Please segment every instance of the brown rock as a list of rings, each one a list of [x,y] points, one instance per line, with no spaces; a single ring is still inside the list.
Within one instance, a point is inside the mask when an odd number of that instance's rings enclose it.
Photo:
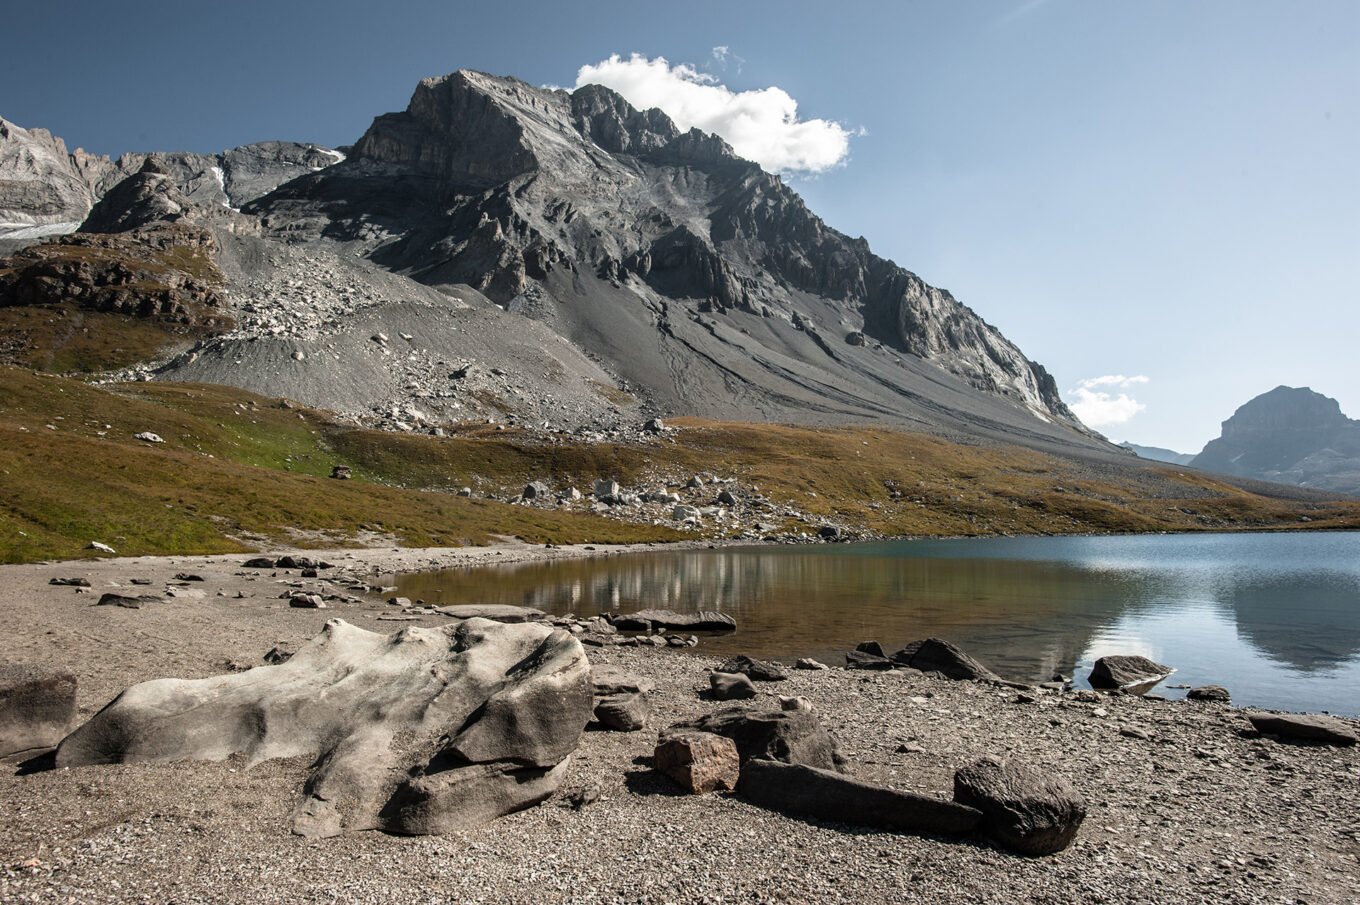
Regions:
[[[700,794],[721,790],[735,790],[739,777],[740,761],[735,743],[727,738],[707,732],[685,732],[666,736],[658,744],[654,752],[653,765],[655,769],[669,777],[690,793]]]

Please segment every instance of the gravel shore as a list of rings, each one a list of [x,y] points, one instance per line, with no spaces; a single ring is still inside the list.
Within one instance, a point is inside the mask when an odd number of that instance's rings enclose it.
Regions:
[[[1087,702],[1058,692],[1022,696],[1012,689],[898,673],[794,672],[785,682],[761,683],[755,706],[777,708],[776,694],[806,696],[861,778],[948,798],[955,769],[984,755],[1020,757],[1066,779],[1086,796],[1089,812],[1073,846],[1056,856],[1030,860],[978,843],[884,833],[785,818],[728,795],[683,796],[648,767],[657,729],[722,705],[699,699],[714,661],[696,650],[590,648],[592,662],[617,664],[656,682],[654,722],[639,733],[586,732],[560,796],[476,830],[443,837],[400,838],[370,832],[317,841],[289,835],[289,816],[308,766],[304,760],[272,761],[246,771],[241,763],[98,767],[19,774],[10,762],[0,779],[0,902],[846,902],[867,900],[949,902],[1211,902],[1352,903],[1360,881],[1360,750],[1286,744],[1256,735],[1239,711],[1225,705],[1104,696]],[[390,608],[375,596],[318,611],[291,609],[279,595],[301,580],[297,573],[244,571],[237,556],[127,559],[5,567],[0,612],[5,662],[64,667],[77,675],[82,719],[134,682],[165,676],[202,677],[252,665],[276,643],[301,641],[336,616],[373,631],[397,631]],[[545,556],[602,555],[621,548],[547,550],[511,545],[473,550],[327,551],[346,581],[398,571]],[[182,585],[191,595],[136,610],[91,605],[115,585],[161,593],[179,572],[203,577]],[[595,786],[600,800],[579,810],[567,806],[567,792]],[[88,577],[89,593],[47,585],[50,577]]]

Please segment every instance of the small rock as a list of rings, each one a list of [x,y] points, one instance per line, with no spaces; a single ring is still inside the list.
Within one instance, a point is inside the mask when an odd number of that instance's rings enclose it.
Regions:
[[[330,475],[330,478],[338,480],[348,480],[352,478],[352,470],[349,466],[341,465],[333,465]]]
[[[801,696],[779,696],[779,703],[782,711],[810,711],[814,709],[812,703],[808,698]]]
[[[745,655],[739,655],[729,659],[718,667],[717,672],[724,673],[738,673],[757,681],[781,681],[787,679],[787,672],[780,666],[770,662],[758,660]]]
[[[66,578],[53,577],[49,581],[49,585],[58,586],[67,586],[87,588],[92,586],[89,580],[82,577]]]
[[[1174,669],[1141,656],[1123,655],[1111,655],[1097,659],[1090,674],[1089,681],[1093,688],[1110,689],[1120,689],[1130,694],[1141,695],[1172,674]]]
[[[322,597],[316,594],[303,594],[294,594],[289,597],[288,602],[290,607],[295,608],[326,609],[327,606]]]
[[[715,699],[722,701],[755,698],[756,690],[750,678],[740,673],[714,672],[709,676],[712,694]]]
[[[740,771],[740,761],[737,747],[731,739],[707,732],[684,732],[663,737],[653,752],[653,768],[670,778],[691,794],[701,794],[722,790],[730,791],[736,788]]]
[[[166,442],[160,436],[152,432],[144,431],[133,435],[135,439],[145,442],[157,444]]]
[[[91,541],[86,548],[100,552],[111,554],[116,554],[117,551],[112,547],[97,541]]]
[[[826,665],[812,658],[799,658],[795,663],[795,668],[801,670],[825,670],[830,668]]]
[[[144,605],[165,602],[161,597],[149,595],[128,596],[114,592],[107,592],[101,596],[95,606],[112,606],[131,609],[139,609]]]
[[[1223,686],[1213,684],[1191,688],[1186,695],[1187,700],[1224,703],[1231,703],[1231,696],[1229,690]]]

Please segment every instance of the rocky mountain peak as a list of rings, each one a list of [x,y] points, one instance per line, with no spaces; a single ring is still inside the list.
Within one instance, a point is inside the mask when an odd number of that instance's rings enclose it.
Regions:
[[[1220,473],[1360,494],[1360,421],[1352,420],[1342,412],[1338,401],[1307,388],[1278,387],[1248,401],[1223,423],[1221,436],[1209,442],[1191,464],[1195,467]]]

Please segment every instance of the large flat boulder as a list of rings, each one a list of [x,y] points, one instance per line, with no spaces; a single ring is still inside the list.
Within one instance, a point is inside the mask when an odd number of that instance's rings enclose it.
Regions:
[[[727,614],[711,611],[699,611],[691,613],[681,613],[664,609],[648,609],[632,613],[615,616],[613,621],[616,628],[623,631],[650,631],[658,629],[686,630],[691,631],[729,631],[736,629],[736,620]]]
[[[1249,712],[1244,715],[1260,733],[1291,739],[1338,746],[1355,745],[1360,738],[1352,727],[1340,720],[1332,717],[1319,715],[1255,712]]]
[[[201,680],[161,679],[131,687],[62,742],[55,760],[62,767],[128,762],[217,761],[243,753],[249,766],[272,758],[311,757],[315,763],[293,815],[293,832],[306,836],[331,836],[351,830],[380,829],[403,834],[444,833],[468,828],[539,802],[556,791],[592,710],[590,669],[581,645],[567,632],[538,624],[508,625],[477,618],[438,628],[407,627],[392,635],[368,632],[336,619],[284,663]]]
[[[799,764],[788,764],[753,758],[742,767],[737,790],[742,797],[762,807],[795,817],[817,819],[852,825],[904,832],[955,835],[971,832],[981,819],[980,811],[966,805],[875,785],[831,771]]]
[[[992,758],[984,758],[955,772],[954,801],[978,809],[983,814],[979,828],[999,844],[1013,851],[1034,856],[1056,853],[1067,847],[1075,836],[1086,814],[1085,799],[1062,778],[1049,775],[1032,766],[1013,759],[1003,761]]]
[[[542,620],[545,615],[544,611],[535,608],[501,604],[468,604],[436,607],[436,612],[457,619],[465,619],[480,618],[510,624],[515,624]]]
[[[673,724],[661,733],[662,740],[672,735],[694,732],[708,732],[731,739],[736,745],[743,765],[754,757],[839,771],[844,763],[834,740],[811,711],[758,711],[740,705],[712,712],[698,718]]]
[[[0,666],[0,758],[23,752],[51,748],[57,745],[69,730],[76,717],[76,678],[67,672],[19,665]]]

